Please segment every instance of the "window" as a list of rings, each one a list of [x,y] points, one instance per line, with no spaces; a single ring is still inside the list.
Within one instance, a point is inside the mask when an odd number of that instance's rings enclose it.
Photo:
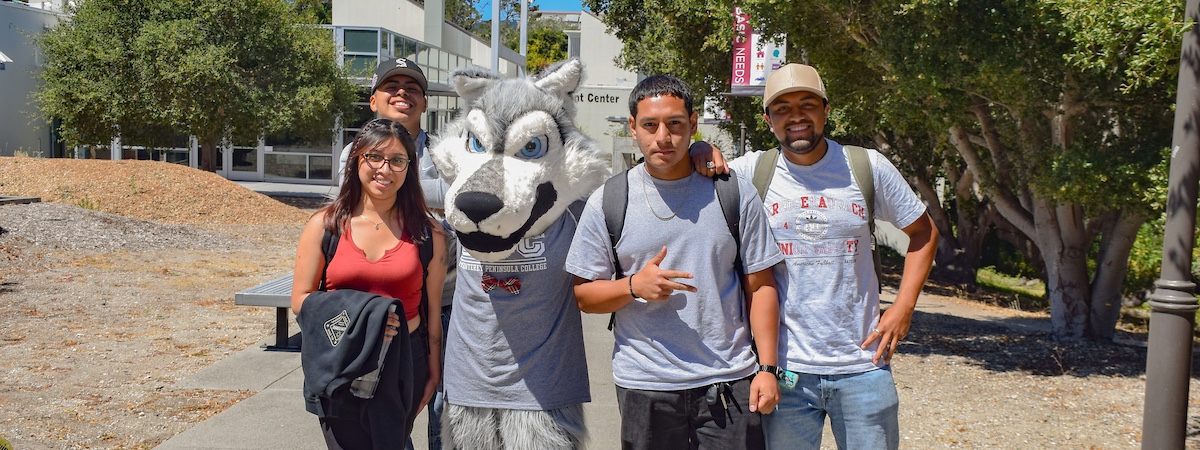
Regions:
[[[377,51],[377,38],[378,32],[374,30],[344,30],[345,49],[349,52],[374,53]]]

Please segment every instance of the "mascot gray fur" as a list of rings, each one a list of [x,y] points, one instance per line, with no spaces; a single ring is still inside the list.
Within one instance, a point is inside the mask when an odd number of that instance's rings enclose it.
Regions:
[[[466,102],[462,115],[446,127],[432,153],[437,168],[450,185],[446,199],[446,218],[455,230],[463,246],[480,260],[494,261],[511,254],[520,239],[541,233],[577,200],[584,200],[611,175],[611,160],[592,140],[575,128],[574,119],[576,111],[572,94],[583,79],[583,64],[573,59],[550,66],[539,79],[524,78],[502,79],[496,74],[477,67],[460,69],[452,74],[455,89]]]
[[[455,301],[447,338],[444,378],[446,401],[442,422],[444,447],[466,449],[581,449],[587,435],[581,407],[590,397],[580,315],[572,290],[574,278],[562,269],[586,197],[610,176],[610,156],[574,126],[575,109],[573,93],[583,79],[583,66],[577,59],[554,64],[538,78],[505,78],[476,66],[460,69],[451,74],[453,86],[465,103],[460,116],[444,128],[430,154],[448,184],[445,214],[464,251],[460,253]]]

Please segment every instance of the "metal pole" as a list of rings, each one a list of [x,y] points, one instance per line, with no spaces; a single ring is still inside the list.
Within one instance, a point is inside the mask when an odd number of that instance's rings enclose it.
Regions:
[[[520,47],[519,51],[521,55],[526,57],[528,56],[527,49],[528,30],[529,26],[528,19],[528,8],[531,0],[521,0],[520,35]],[[525,74],[528,64],[527,59],[521,68],[520,72],[521,76]]]
[[[521,0],[521,17],[520,22],[521,26],[520,33],[520,54],[523,56],[527,56],[527,43],[529,23],[528,21],[529,5],[531,0]]]
[[[499,72],[500,33],[500,4],[502,0],[492,0],[492,12],[491,35],[491,51],[492,63],[491,67],[494,72]]]
[[[747,150],[746,145],[746,125],[743,121],[740,125],[740,140],[738,148],[735,157],[745,154]]]
[[[1195,314],[1198,308],[1191,272],[1192,254],[1196,221],[1197,192],[1200,180],[1200,84],[1200,61],[1196,56],[1200,50],[1200,32],[1194,25],[1183,37],[1170,167],[1168,200],[1161,277],[1155,282],[1156,290],[1150,296],[1151,315],[1143,422],[1143,449],[1182,449],[1185,445],[1189,383],[1192,361],[1192,339]],[[1186,0],[1185,17],[1195,23],[1200,22],[1200,0]]]

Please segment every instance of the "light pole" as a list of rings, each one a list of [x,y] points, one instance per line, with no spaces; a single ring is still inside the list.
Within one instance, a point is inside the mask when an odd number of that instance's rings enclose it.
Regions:
[[[1192,339],[1197,303],[1191,273],[1192,254],[1196,221],[1197,192],[1200,179],[1200,71],[1200,32],[1194,25],[1183,37],[1169,175],[1167,210],[1161,277],[1155,282],[1156,290],[1149,296],[1151,312],[1142,437],[1142,449],[1182,449],[1185,445],[1189,383],[1192,361]],[[1200,21],[1200,0],[1186,0],[1185,17],[1194,24]]]

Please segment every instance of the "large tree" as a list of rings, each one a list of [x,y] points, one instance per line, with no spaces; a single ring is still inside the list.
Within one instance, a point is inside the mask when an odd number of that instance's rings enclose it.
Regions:
[[[88,0],[68,5],[69,18],[36,38],[47,58],[42,83],[35,97],[44,115],[63,120],[63,139],[70,145],[104,144],[119,136],[122,140],[148,146],[167,145],[179,132],[195,136],[201,145],[200,168],[215,170],[216,149],[224,139],[248,143],[267,133],[284,131],[319,142],[330,140],[335,116],[351,111],[356,89],[344,76],[337,63],[329,31],[301,22],[301,16],[284,0]]]
[[[743,5],[755,19],[756,29],[767,35],[787,35],[789,60],[813,63],[822,71],[833,98],[835,132],[872,141],[887,152],[926,199],[947,245],[940,248],[939,265],[961,255],[966,266],[978,260],[978,244],[988,226],[997,225],[1017,231],[1030,245],[1029,255],[1044,261],[1055,338],[1110,338],[1119,313],[1121,285],[1134,235],[1158,202],[1149,194],[1149,174],[1162,165],[1161,149],[1169,144],[1171,73],[1183,25],[1181,5],[1161,0],[1143,2],[1060,0],[924,0],[872,2],[747,0]],[[732,27],[731,3],[693,0],[587,0],[626,44],[623,60],[628,68],[678,73],[706,94],[727,89]],[[946,176],[957,221],[936,200],[933,177]],[[727,109],[740,122],[761,110],[761,104],[734,98]],[[1087,257],[1098,247],[1092,269]]]

